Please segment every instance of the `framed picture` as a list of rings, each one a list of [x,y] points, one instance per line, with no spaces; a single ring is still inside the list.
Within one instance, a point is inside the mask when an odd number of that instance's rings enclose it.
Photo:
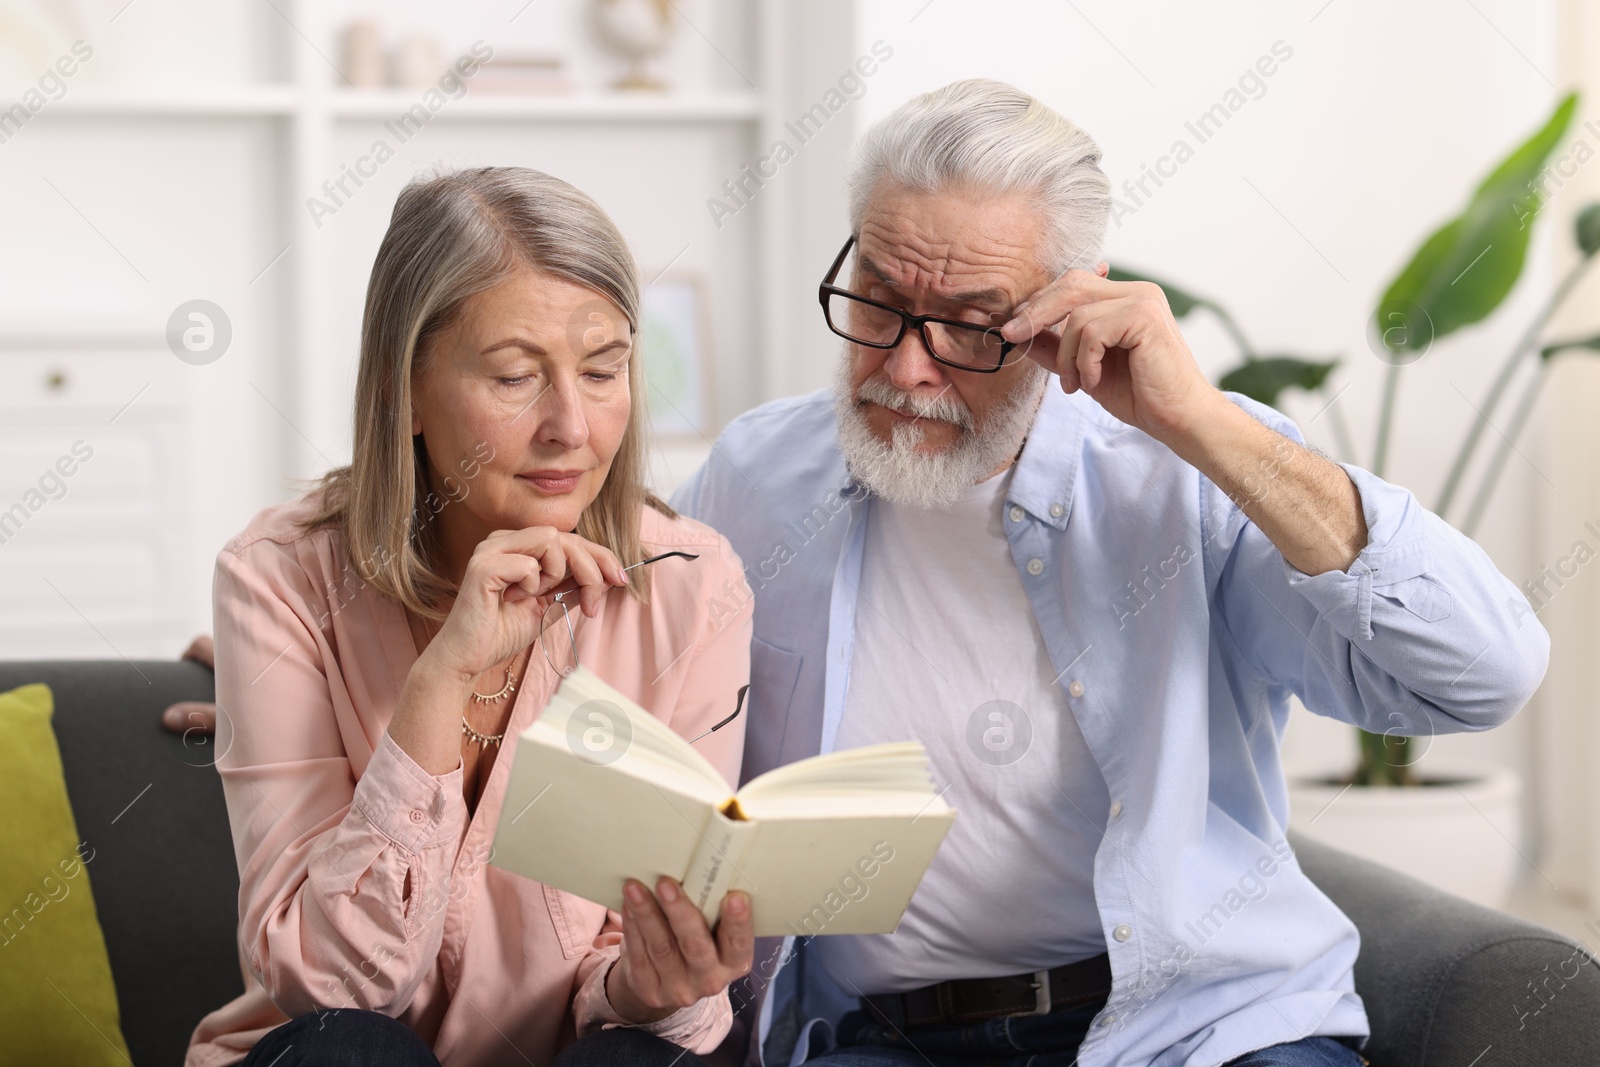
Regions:
[[[685,272],[665,274],[643,289],[640,337],[649,415],[656,435],[663,438],[686,437],[702,440],[716,429],[711,399],[711,368],[705,282],[698,274]]]

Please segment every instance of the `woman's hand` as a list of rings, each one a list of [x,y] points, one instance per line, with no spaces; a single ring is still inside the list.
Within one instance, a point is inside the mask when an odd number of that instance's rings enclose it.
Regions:
[[[468,561],[458,593],[440,632],[426,648],[431,664],[437,669],[470,681],[534,640],[559,587],[575,584],[583,613],[593,618],[608,588],[627,583],[620,563],[610,550],[571,533],[563,533],[551,527],[532,527],[492,532],[479,544]]]
[[[395,742],[432,776],[450,773],[461,763],[459,718],[466,694],[477,678],[535,640],[545,613],[560,587],[575,582],[583,612],[593,617],[609,587],[627,583],[619,561],[607,548],[547,526],[491,532],[474,550],[444,624],[413,666],[388,729]]]
[[[729,983],[750,971],[753,953],[753,934],[749,897],[741,892],[730,892],[723,901],[714,939],[701,913],[671,878],[660,878],[654,897],[642,883],[629,878],[624,888],[622,955],[606,977],[606,995],[616,1013],[630,1023],[653,1023],[706,997],[721,993]]]

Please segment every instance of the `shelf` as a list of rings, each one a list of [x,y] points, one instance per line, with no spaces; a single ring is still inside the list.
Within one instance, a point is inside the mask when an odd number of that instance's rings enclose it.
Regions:
[[[503,94],[470,91],[465,97],[447,100],[431,117],[458,120],[747,122],[759,119],[761,112],[761,98],[754,92],[732,92],[654,95],[625,93]],[[82,89],[50,103],[42,114],[87,116],[179,118],[204,117],[292,116],[312,102],[296,87],[275,85],[197,88]],[[333,90],[317,97],[314,104],[338,120],[395,119],[421,102],[425,90],[385,89],[377,90]]]
[[[293,87],[276,85],[224,85],[204,88],[145,88],[72,90],[61,99],[49,103],[42,114],[93,116],[205,117],[271,116],[290,115],[295,109],[299,95]]]
[[[455,119],[530,119],[560,121],[750,121],[760,117],[760,99],[755,93],[735,92],[688,94],[599,93],[505,94],[470,92],[462,98],[448,99],[432,118]],[[329,94],[329,110],[339,119],[395,119],[420,102],[423,90],[340,90]]]
[[[110,323],[105,324],[79,321],[71,325],[0,322],[0,355],[16,352],[135,350],[146,351],[161,351],[167,346],[164,332],[150,329],[147,323],[130,324]]]

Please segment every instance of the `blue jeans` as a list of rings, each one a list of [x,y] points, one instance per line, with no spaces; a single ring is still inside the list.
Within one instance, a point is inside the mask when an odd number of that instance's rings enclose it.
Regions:
[[[264,1035],[241,1062],[241,1067],[441,1067],[430,1047],[404,1023],[376,1011],[347,1008],[308,1013],[281,1025]],[[705,1067],[701,1059],[679,1046],[639,1030],[619,1028],[590,1034],[567,1046],[552,1062],[550,1067]],[[526,1061],[508,1047],[504,1064],[521,1066]]]
[[[1053,1011],[1045,1015],[1013,1015],[970,1024],[927,1025],[902,1029],[880,1024],[864,1011],[853,1011],[842,1017],[838,1030],[839,1048],[805,1062],[823,1067],[973,1067],[1072,1067],[1077,1061],[1077,1050],[1104,1002]],[[1257,1050],[1231,1061],[1226,1067],[1362,1067],[1365,1061],[1354,1048],[1358,1039],[1319,1036]]]

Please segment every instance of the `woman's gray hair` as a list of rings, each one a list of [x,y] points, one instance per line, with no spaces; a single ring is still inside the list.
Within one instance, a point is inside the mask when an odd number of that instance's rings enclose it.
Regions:
[[[1041,265],[1053,278],[1073,266],[1092,270],[1098,262],[1112,204],[1110,182],[1099,167],[1101,149],[1087,133],[1038,100],[1008,84],[994,80],[976,79],[955,82],[910,100],[871,126],[858,145],[848,180],[852,231],[859,234],[871,197],[885,181],[928,193],[970,189],[989,195],[1022,192],[1037,198],[1044,218]]]
[[[352,463],[327,472],[318,482],[321,493],[306,528],[336,527],[343,533],[350,564],[361,577],[420,617],[442,619],[441,599],[456,591],[441,569],[439,533],[424,438],[410,433],[415,387],[431,367],[434,339],[458,320],[468,300],[528,268],[583,286],[616,307],[626,319],[634,341],[629,358],[630,418],[604,484],[578,521],[576,533],[631,561],[640,557],[640,509],[650,506],[671,517],[676,513],[646,489],[645,394],[640,365],[640,285],[634,257],[620,231],[595,201],[568,183],[544,173],[523,167],[483,167],[420,177],[402,189],[373,264],[363,319],[355,401]],[[631,590],[643,600],[649,589],[640,569],[629,574]]]

